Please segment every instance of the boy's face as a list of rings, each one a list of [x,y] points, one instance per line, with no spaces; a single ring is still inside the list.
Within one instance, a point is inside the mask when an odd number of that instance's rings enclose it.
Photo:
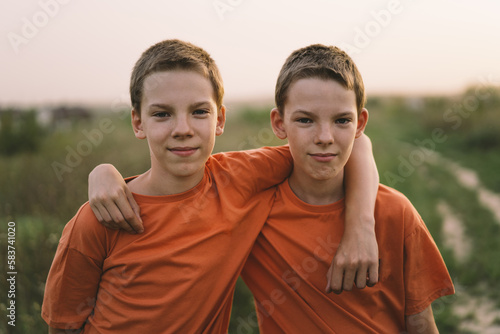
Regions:
[[[175,177],[202,177],[205,164],[213,150],[216,135],[222,135],[225,121],[225,108],[217,109],[213,88],[209,80],[195,71],[183,70],[155,72],[145,79],[143,89],[143,98],[141,102],[141,115],[132,111],[132,123],[136,137],[142,139],[147,138],[151,154],[152,168],[158,168]]]
[[[271,120],[274,132],[281,139],[288,138],[290,149],[294,163],[294,171],[298,177],[311,180],[330,180],[339,176],[351,153],[355,138],[361,135],[367,122],[368,116],[366,109],[362,109],[358,118],[355,91],[345,89],[341,84],[333,80],[327,80],[315,78],[308,78],[298,80],[290,86],[282,116],[276,108],[271,111]]]

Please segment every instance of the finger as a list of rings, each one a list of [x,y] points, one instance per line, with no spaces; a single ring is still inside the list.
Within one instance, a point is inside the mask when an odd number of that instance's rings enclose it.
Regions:
[[[330,284],[331,282],[332,266],[331,264],[330,266],[327,273],[327,284],[325,290],[326,293],[330,293],[332,291],[331,288]]]
[[[114,214],[118,220],[117,222],[120,227],[125,230],[132,233],[136,233],[139,228],[141,224],[138,220],[134,211],[131,206],[127,197],[123,193],[123,196],[120,196],[116,199],[112,208]]]
[[[109,227],[113,229],[122,229],[129,233],[136,233],[136,232],[129,223],[128,220],[136,219],[135,214],[130,206],[125,192],[119,192],[113,196],[107,197],[102,199],[98,202],[100,206],[100,211]]]
[[[138,233],[142,233],[144,230],[144,228],[142,220],[140,216],[140,208],[129,189],[127,187],[126,189],[126,193],[129,204],[130,205],[132,209],[134,214],[133,218],[129,220],[127,216],[127,220],[128,222],[134,230]]]
[[[105,223],[105,222],[101,214],[99,209],[98,209],[96,205],[93,205],[93,204],[89,202],[90,207],[97,219],[101,224]]]
[[[131,234],[135,234],[137,233],[130,225],[126,220],[124,220],[117,223],[119,229],[123,230]]]
[[[365,265],[360,265],[362,266],[358,269],[357,274],[355,279],[356,287],[359,289],[364,289],[366,286],[367,281],[368,277],[368,267]]]
[[[380,260],[374,264],[370,266],[368,270],[369,272],[369,279],[367,283],[368,286],[371,287],[378,283],[379,277],[380,264]]]
[[[108,212],[101,202],[99,202],[91,206],[92,210],[94,213],[99,222],[104,225],[104,224],[108,224],[108,225],[113,222],[113,220]]]
[[[94,213],[99,222],[105,227],[109,229],[118,230],[119,228],[115,223],[106,209],[106,208],[99,203],[93,206],[91,206]]]
[[[354,284],[356,275],[356,271],[355,267],[347,267],[344,273],[344,278],[342,288],[347,291],[351,291]]]
[[[114,205],[108,208],[108,209],[113,220],[113,222],[109,224],[115,226],[115,228],[124,230],[129,233],[136,233],[133,228],[129,225],[126,218],[125,218],[120,210],[116,204],[114,204]]]
[[[337,294],[338,294],[342,293],[343,289],[344,273],[344,268],[338,265],[334,265],[334,263],[332,263],[332,270],[330,283],[330,287],[333,292]]]
[[[118,204],[113,201],[106,201],[103,205],[106,210],[111,218],[111,221],[107,221],[109,225],[114,226],[115,229],[122,229],[128,232],[129,233],[136,233],[133,229],[128,223],[126,219],[123,215],[122,212],[119,207]]]

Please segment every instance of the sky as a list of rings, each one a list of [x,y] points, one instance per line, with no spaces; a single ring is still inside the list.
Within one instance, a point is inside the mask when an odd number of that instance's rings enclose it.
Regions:
[[[206,49],[217,62],[224,80],[227,100],[272,99],[276,78],[285,59],[295,49],[315,43],[340,46],[351,55],[363,75],[367,94],[456,94],[473,84],[500,85],[500,2],[495,0],[435,0],[380,0],[346,1],[322,0],[240,0],[144,1],[111,0],[107,1],[85,0],[3,0],[0,6],[0,105],[75,104],[92,103],[112,105],[129,103],[128,86],[131,69],[143,51],[157,42],[171,38],[186,40]]]

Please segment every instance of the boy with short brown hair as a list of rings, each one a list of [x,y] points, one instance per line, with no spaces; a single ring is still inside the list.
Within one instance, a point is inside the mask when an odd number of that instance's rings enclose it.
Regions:
[[[242,276],[253,294],[256,302],[261,333],[437,333],[430,303],[437,298],[454,293],[453,285],[439,251],[420,216],[405,196],[393,189],[380,184],[375,209],[375,226],[380,258],[380,280],[376,286],[365,290],[355,288],[349,293],[340,295],[324,294],[324,279],[328,272],[330,263],[341,237],[345,236],[344,167],[351,153],[355,141],[362,135],[368,119],[368,111],[364,108],[364,88],[361,76],[353,61],[346,53],[335,47],[320,45],[312,45],[293,52],[286,61],[278,77],[276,89],[276,108],[271,111],[271,121],[274,132],[281,139],[287,138],[294,163],[294,168],[288,180],[278,186],[275,200],[269,216],[245,265]]]
[[[143,234],[137,235],[105,228],[98,221],[87,203],[82,206],[76,215],[65,227],[47,280],[42,313],[52,333],[82,330],[86,333],[221,333],[227,330],[234,286],[245,259],[267,216],[275,191],[264,191],[284,179],[291,169],[288,148],[281,148],[211,156],[216,136],[222,134],[225,120],[225,109],[222,103],[222,83],[215,63],[205,51],[191,44],[175,40],[166,40],[147,49],[136,64],[132,77],[131,93],[133,106],[132,123],[136,137],[148,140],[152,169],[128,182],[141,209],[147,228]],[[250,176],[244,179],[227,170],[235,170]],[[263,169],[271,171],[264,178],[259,171]]]

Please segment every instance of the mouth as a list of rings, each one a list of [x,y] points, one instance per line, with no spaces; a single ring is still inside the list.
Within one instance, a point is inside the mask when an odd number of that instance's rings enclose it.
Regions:
[[[315,153],[313,154],[309,154],[310,157],[319,162],[328,162],[333,160],[337,155],[338,154],[330,153]]]
[[[191,155],[195,153],[198,149],[198,147],[174,147],[172,148],[168,148],[169,151],[179,156],[186,157]]]

